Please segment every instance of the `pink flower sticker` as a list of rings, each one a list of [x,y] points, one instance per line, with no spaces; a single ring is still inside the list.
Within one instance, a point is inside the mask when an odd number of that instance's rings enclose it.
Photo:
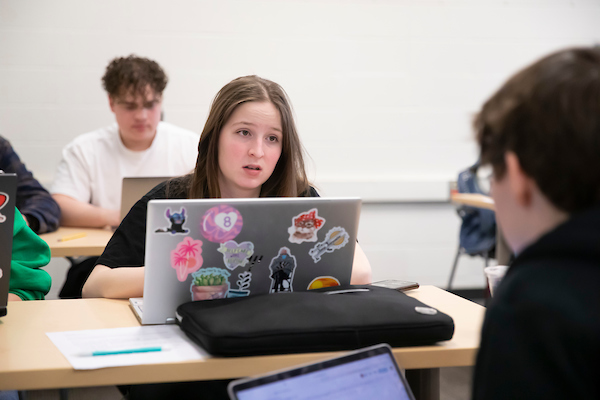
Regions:
[[[202,251],[202,241],[198,240],[195,240],[188,236],[181,242],[177,246],[175,250],[171,251],[171,267],[175,269],[177,273],[177,277],[179,281],[183,282],[187,279],[188,275],[199,270],[203,263],[203,259],[201,255]]]

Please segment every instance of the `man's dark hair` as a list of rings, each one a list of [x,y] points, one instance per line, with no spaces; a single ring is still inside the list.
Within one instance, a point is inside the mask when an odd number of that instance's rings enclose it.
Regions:
[[[148,86],[158,95],[161,95],[167,84],[168,79],[165,73],[158,63],[152,60],[146,58],[138,57],[133,54],[127,57],[119,57],[112,60],[107,67],[104,76],[102,77],[103,87],[112,98],[130,94],[138,94],[145,97]]]
[[[496,179],[501,179],[506,171],[504,156],[508,150],[515,153],[524,172],[535,181],[541,191],[557,208],[570,213],[588,208],[600,202],[600,48],[572,48],[557,52],[543,58],[516,74],[486,102],[474,122],[477,140],[480,146],[482,164],[492,164]]]

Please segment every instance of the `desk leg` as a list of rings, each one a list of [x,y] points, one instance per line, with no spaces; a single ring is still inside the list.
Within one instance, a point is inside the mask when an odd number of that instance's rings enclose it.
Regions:
[[[405,375],[408,382],[417,400],[440,400],[440,368],[432,368],[430,369],[416,369],[406,370]]]
[[[509,247],[506,242],[504,237],[498,225],[497,226],[496,237],[497,241],[496,246],[496,258],[499,265],[508,265],[512,253]]]

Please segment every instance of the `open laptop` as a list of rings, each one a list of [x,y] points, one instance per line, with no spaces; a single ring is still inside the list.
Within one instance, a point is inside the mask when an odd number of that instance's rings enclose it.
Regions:
[[[145,263],[144,299],[129,299],[142,324],[175,323],[175,309],[181,304],[191,301],[279,292],[301,291],[328,286],[350,284],[361,202],[359,198],[309,198],[298,198],[159,200],[151,200],[148,204]]]
[[[388,344],[382,344],[351,352],[343,356],[311,364],[272,373],[263,376],[243,379],[230,382],[228,386],[228,392],[231,399],[238,400],[258,400],[293,399],[297,400],[334,399],[352,400],[357,399],[374,399],[415,400],[412,392],[400,370]]]
[[[0,172],[0,317],[6,315],[7,311],[7,305],[11,267],[11,261],[14,223],[16,196],[17,178],[16,174],[5,174]]]
[[[136,202],[157,185],[171,178],[172,177],[124,177],[122,182],[121,201],[121,220],[125,217]]]

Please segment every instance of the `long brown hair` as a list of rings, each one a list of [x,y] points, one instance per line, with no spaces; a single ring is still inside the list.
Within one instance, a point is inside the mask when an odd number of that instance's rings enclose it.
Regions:
[[[188,198],[220,198],[221,194],[218,181],[219,174],[218,147],[221,130],[237,107],[243,103],[255,101],[261,102],[269,101],[276,107],[280,114],[283,137],[281,155],[271,176],[261,187],[260,197],[293,197],[300,196],[307,192],[309,187],[304,166],[302,146],[298,136],[289,99],[282,87],[273,82],[253,75],[238,78],[225,85],[217,94],[213,101],[208,118],[200,138],[198,155],[195,172],[183,183],[189,185]]]

